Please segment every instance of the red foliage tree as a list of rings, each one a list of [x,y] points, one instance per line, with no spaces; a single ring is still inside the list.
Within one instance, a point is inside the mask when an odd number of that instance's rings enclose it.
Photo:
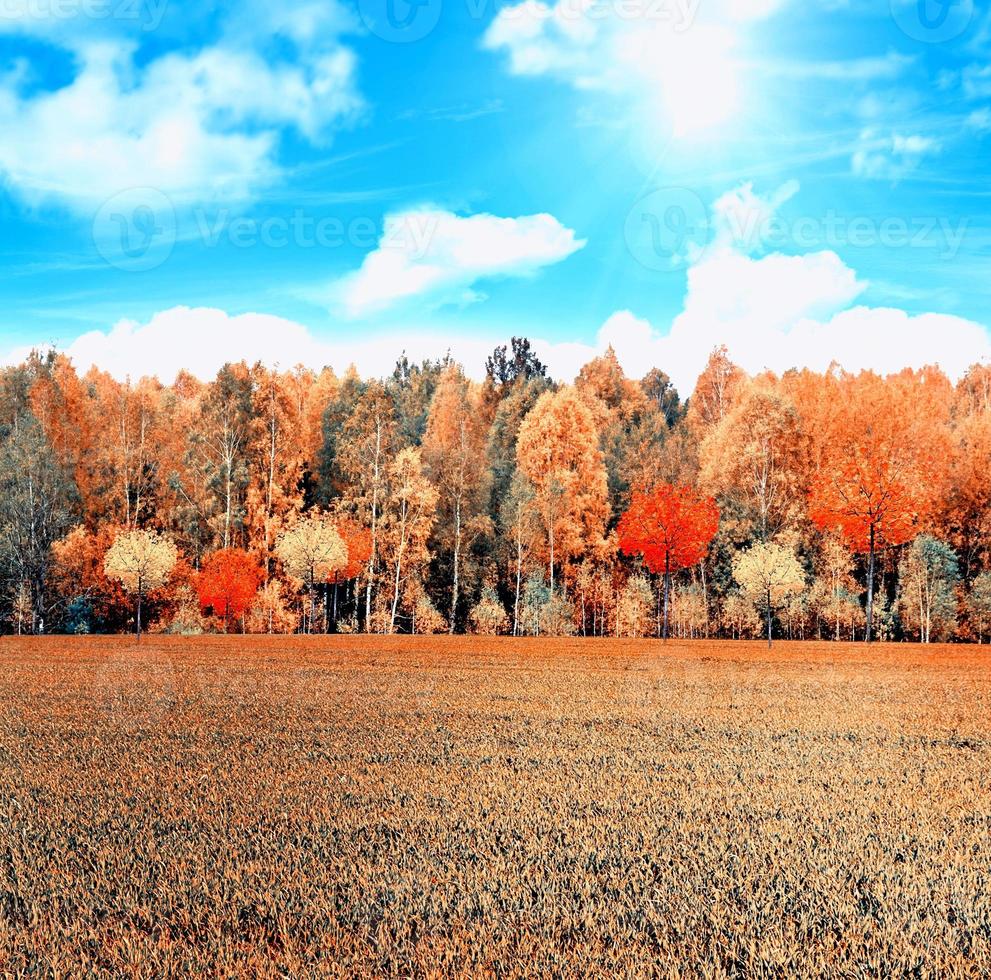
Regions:
[[[634,492],[629,508],[620,519],[618,530],[620,551],[628,555],[640,554],[651,572],[663,575],[663,638],[668,636],[671,575],[678,571],[696,564],[704,558],[719,525],[719,512],[714,499],[699,494],[690,487],[662,484],[647,492]]]
[[[216,552],[206,561],[196,580],[196,586],[201,608],[205,611],[211,608],[215,615],[223,617],[226,630],[231,622],[244,614],[251,605],[264,578],[263,570],[255,557],[242,549],[225,549]]]

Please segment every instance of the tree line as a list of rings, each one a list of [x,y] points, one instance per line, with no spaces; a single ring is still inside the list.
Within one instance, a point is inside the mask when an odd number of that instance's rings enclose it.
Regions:
[[[800,370],[749,377],[718,348],[685,402],[658,367],[639,380],[626,377],[612,349],[586,364],[572,384],[555,384],[526,339],[515,338],[489,357],[483,382],[472,381],[450,357],[412,364],[404,354],[386,379],[231,362],[207,383],[182,373],[169,386],[151,378],[123,383],[94,368],[82,376],[61,353],[39,352],[0,373],[0,619],[5,632],[117,632],[145,628],[166,632],[395,632],[542,635],[954,640],[983,642],[991,618],[991,367],[976,365],[955,385],[936,367],[890,375]]]

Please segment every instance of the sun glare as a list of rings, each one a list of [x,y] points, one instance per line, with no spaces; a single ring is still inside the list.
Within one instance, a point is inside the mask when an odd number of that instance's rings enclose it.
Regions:
[[[663,26],[631,44],[628,53],[647,84],[655,86],[657,94],[656,111],[664,116],[675,138],[707,138],[740,110],[740,85],[738,66],[734,58],[735,37],[732,31],[717,26],[697,24],[680,31]]]

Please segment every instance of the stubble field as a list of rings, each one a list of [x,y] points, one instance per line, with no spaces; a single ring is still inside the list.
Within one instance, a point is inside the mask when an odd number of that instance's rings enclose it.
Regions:
[[[759,644],[391,638],[233,638],[117,640],[0,640],[0,976],[558,976],[988,976],[991,965],[991,659],[979,648],[779,644],[771,654]]]

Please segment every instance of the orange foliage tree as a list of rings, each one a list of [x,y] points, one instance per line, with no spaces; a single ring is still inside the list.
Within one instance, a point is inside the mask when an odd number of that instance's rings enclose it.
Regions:
[[[648,492],[634,492],[630,506],[618,523],[619,549],[628,555],[640,555],[651,572],[663,575],[663,637],[667,639],[669,630],[670,585],[672,575],[679,570],[693,566],[704,558],[719,525],[719,511],[713,498],[700,495],[690,487],[662,484]]]
[[[931,507],[934,487],[930,458],[940,445],[938,404],[920,401],[916,378],[909,372],[886,380],[872,374],[841,377],[832,411],[818,434],[822,444],[820,468],[810,484],[810,518],[822,530],[837,530],[851,550],[867,556],[866,641],[870,642],[872,635],[876,558],[880,547],[900,545],[912,539]]]
[[[205,611],[212,610],[214,614],[223,618],[225,630],[229,629],[231,622],[244,615],[251,606],[264,577],[264,573],[256,558],[248,552],[240,549],[225,549],[216,552],[208,558],[196,579],[196,586],[201,608]]]
[[[347,563],[340,569],[334,571],[333,583],[334,587],[333,612],[333,622],[337,624],[338,612],[338,584],[355,581],[361,573],[366,570],[371,553],[371,532],[354,520],[343,516],[337,520],[337,530],[347,549]]]
[[[607,547],[605,533],[608,516],[608,492],[607,475],[594,416],[586,400],[572,387],[542,394],[521,425],[517,445],[518,466],[533,487],[547,542],[547,554],[550,588],[554,591],[556,566],[583,554],[602,555]]]

